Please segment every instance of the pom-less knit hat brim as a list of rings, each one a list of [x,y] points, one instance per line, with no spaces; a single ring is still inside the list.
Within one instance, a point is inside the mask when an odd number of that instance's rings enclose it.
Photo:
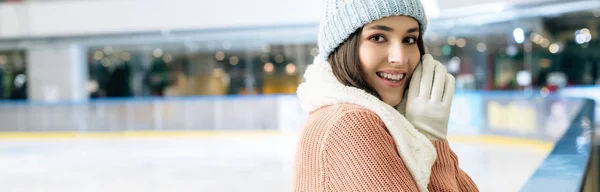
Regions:
[[[318,38],[319,55],[317,57],[326,61],[330,54],[348,38],[353,33],[361,27],[371,22],[385,17],[396,16],[408,16],[414,18],[419,24],[421,35],[424,35],[427,27],[427,18],[422,3],[418,0],[326,0],[326,11],[320,24]]]

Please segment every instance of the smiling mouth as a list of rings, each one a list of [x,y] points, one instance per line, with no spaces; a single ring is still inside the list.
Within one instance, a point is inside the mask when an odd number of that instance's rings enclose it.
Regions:
[[[399,82],[403,80],[406,75],[406,74],[403,73],[399,74],[393,74],[381,72],[379,72],[375,73],[381,78],[390,81],[395,82]]]

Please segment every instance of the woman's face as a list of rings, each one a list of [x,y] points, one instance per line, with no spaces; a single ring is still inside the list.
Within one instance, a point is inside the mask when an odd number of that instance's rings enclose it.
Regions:
[[[380,96],[384,102],[392,106],[398,105],[403,97],[404,91],[413,72],[420,61],[420,52],[417,43],[420,31],[418,22],[413,18],[406,16],[393,16],[380,19],[367,24],[363,27],[360,39],[358,45],[358,55],[366,80],[370,86],[374,88]]]

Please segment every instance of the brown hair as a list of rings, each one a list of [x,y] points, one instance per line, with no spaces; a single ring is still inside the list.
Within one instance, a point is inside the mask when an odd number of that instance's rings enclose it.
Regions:
[[[358,48],[362,30],[362,28],[359,28],[346,39],[344,43],[343,43],[334,50],[328,59],[335,77],[343,84],[361,89],[381,100],[382,99],[375,89],[369,85],[367,81],[359,59]],[[422,35],[419,35],[417,41],[417,45],[420,52],[420,59],[425,53],[425,48]]]

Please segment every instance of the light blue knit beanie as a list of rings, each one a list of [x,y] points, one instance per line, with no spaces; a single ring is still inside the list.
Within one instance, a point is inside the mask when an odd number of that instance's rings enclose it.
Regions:
[[[326,60],[332,52],[348,38],[351,34],[364,25],[387,16],[398,16],[402,15],[412,17],[417,20],[420,25],[421,35],[423,35],[427,26],[427,19],[424,8],[420,0],[325,0],[325,14],[321,21],[319,29],[318,40],[319,55],[317,56],[321,59]]]

